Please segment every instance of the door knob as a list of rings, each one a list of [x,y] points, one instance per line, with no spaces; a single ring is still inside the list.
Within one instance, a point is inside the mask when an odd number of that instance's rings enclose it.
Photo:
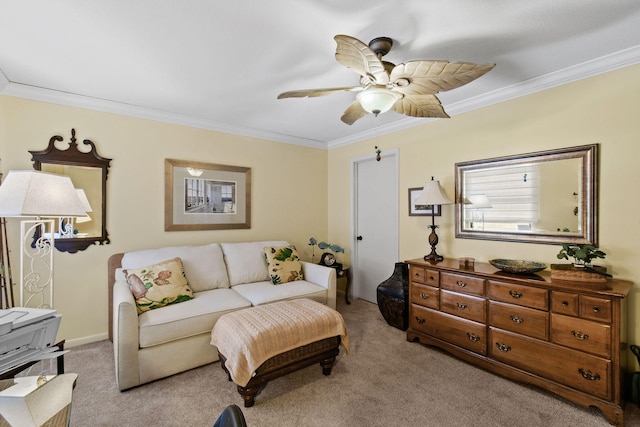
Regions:
[[[360,241],[364,240],[363,239],[363,237],[361,236],[357,236],[357,240]]]

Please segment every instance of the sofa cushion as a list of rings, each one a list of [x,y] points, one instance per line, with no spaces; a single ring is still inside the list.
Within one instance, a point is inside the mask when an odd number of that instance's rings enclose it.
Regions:
[[[249,301],[255,306],[265,304],[282,300],[293,299],[304,297],[312,299],[323,304],[327,304],[327,288],[302,280],[284,283],[274,287],[271,281],[266,281],[237,285],[232,289]]]
[[[195,293],[193,299],[179,304],[165,307],[161,310],[152,310],[139,315],[139,335],[141,348],[149,347],[204,333],[209,334],[218,318],[226,313],[251,306],[250,302],[231,289],[216,289]]]
[[[138,314],[154,309],[181,302],[191,299],[194,294],[188,285],[180,258],[177,257],[172,259],[155,264],[136,269],[127,269],[123,270],[136,303]]]
[[[286,246],[289,244],[284,241],[264,241],[262,242],[224,243],[220,244],[223,252],[230,284],[232,286],[242,284],[269,280],[266,259],[264,253],[264,247],[269,246]]]
[[[301,263],[295,247],[291,246],[267,246],[264,249],[268,265],[268,273],[273,284],[276,285],[283,283],[299,280],[303,280],[303,273]]]
[[[178,257],[182,260],[187,281],[194,292],[212,289],[229,287],[229,281],[222,251],[218,243],[206,244],[208,245],[168,247],[129,252],[125,253],[122,260],[122,268],[139,268],[151,264],[157,263],[170,258]]]

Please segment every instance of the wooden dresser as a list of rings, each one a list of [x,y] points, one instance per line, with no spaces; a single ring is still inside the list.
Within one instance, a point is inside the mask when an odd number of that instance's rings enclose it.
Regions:
[[[552,281],[547,271],[532,275],[519,275],[501,272],[489,264],[477,263],[470,269],[459,268],[459,260],[446,259],[438,264],[417,259],[405,261],[410,265],[410,291],[408,340],[438,347],[468,362],[506,377],[538,386],[585,407],[594,406],[601,410],[609,422],[615,425],[623,426],[622,393],[622,381],[625,362],[621,363],[621,334],[625,330],[624,299],[632,286],[631,282],[620,280],[608,280],[606,290],[589,289],[588,284]]]

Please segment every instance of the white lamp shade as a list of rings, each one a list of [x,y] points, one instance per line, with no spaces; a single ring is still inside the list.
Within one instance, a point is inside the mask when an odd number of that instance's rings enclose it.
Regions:
[[[86,194],[83,189],[76,189],[76,192],[80,200],[85,211],[86,212],[92,212],[92,209],[87,197]]]
[[[466,207],[473,209],[491,208],[492,206],[487,196],[483,194],[479,194],[481,195],[471,195],[467,197],[470,202],[472,204]]]
[[[400,93],[383,88],[377,87],[373,87],[358,93],[356,98],[364,110],[375,115],[388,111],[403,95]]]
[[[414,205],[440,205],[453,204],[453,202],[448,198],[443,189],[440,185],[439,181],[435,180],[431,179],[433,180],[428,181],[425,185],[421,194],[417,198],[414,203]]]
[[[66,176],[36,171],[25,170],[27,171],[9,171],[4,181],[0,187],[0,217],[77,217],[86,215],[86,211],[76,191],[70,178]]]

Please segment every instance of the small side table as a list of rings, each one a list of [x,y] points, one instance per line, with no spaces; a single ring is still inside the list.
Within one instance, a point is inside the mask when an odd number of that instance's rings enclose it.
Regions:
[[[337,278],[340,278],[345,277],[346,279],[345,296],[345,300],[346,304],[351,304],[351,303],[349,299],[349,294],[352,276],[351,278],[351,271],[349,266],[338,269],[336,272],[337,274]]]
[[[31,361],[24,364],[11,369],[11,370],[4,372],[0,375],[0,380],[13,378],[19,373],[27,369],[41,360],[36,361]],[[62,355],[57,356],[57,374],[59,375],[64,374],[64,354],[60,354]],[[64,351],[65,340],[64,339],[53,345],[58,347],[60,351]]]

